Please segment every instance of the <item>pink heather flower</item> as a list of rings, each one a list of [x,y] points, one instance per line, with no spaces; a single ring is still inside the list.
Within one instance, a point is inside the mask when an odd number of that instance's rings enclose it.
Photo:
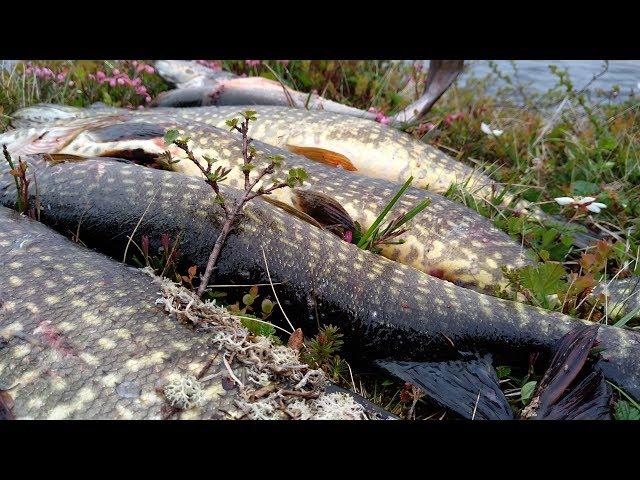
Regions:
[[[448,127],[450,125],[454,122],[465,117],[463,112],[458,112],[458,113],[446,115],[448,116],[445,119],[445,123],[446,123]]]
[[[108,81],[108,82],[111,87],[115,87],[116,85],[116,79],[114,78],[110,78]]]
[[[65,75],[63,73],[59,73],[56,77],[59,82],[61,82],[65,79]]]
[[[347,243],[351,243],[353,238],[353,232],[351,231],[347,231],[343,233],[343,238]]]
[[[137,77],[133,79],[131,83],[132,86],[137,86],[141,85],[142,81],[141,78]]]
[[[135,90],[137,94],[141,95],[145,95],[147,92],[146,88],[143,84],[142,86],[137,86]]]
[[[374,107],[369,108],[369,112],[377,114],[375,120],[380,123],[387,125],[391,122],[391,118],[386,116],[383,112],[383,111],[378,109]]]
[[[132,66],[135,67],[138,65],[138,61],[136,60],[135,59],[132,63]]]
[[[289,64],[290,60],[278,60],[278,63],[282,64],[283,66],[287,66]]]
[[[96,72],[96,77],[98,81],[104,80],[106,76],[104,72],[103,71],[100,71]]]
[[[256,67],[262,64],[261,60],[245,60],[245,64],[248,66],[252,67]]]
[[[141,62],[136,67],[136,72],[140,72],[145,69],[145,64]]]
[[[117,79],[117,84],[120,85],[124,85],[125,83],[125,79],[121,77]]]
[[[151,65],[146,65],[145,68],[145,70],[147,74],[151,74],[155,73],[155,71],[154,67],[150,66]]]
[[[118,74],[119,76],[120,72],[118,69],[114,69],[113,72],[113,74],[117,76]]]
[[[145,102],[147,103],[151,102],[151,98],[150,96],[146,96],[145,98]]]
[[[25,70],[25,74],[27,75],[31,75],[33,72],[33,68],[29,67],[28,66]]]

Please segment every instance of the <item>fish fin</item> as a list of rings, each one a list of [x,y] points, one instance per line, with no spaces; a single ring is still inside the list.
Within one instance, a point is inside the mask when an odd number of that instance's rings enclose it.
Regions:
[[[500,388],[498,379],[491,363],[491,355],[480,356],[474,355],[469,358],[439,362],[415,362],[381,361],[376,362],[379,366],[402,380],[412,383],[421,389],[432,399],[437,403],[468,419],[513,419],[513,413],[509,404]]]
[[[36,138],[20,148],[16,153],[25,155],[47,153],[55,153],[61,150],[69,144],[83,131],[111,124],[115,122],[122,122],[124,115],[111,115],[107,116],[90,117],[77,119],[63,125],[53,125]]]
[[[268,196],[269,195],[264,195],[259,198],[265,201],[304,221],[320,229],[323,229],[323,225],[306,213],[286,203]]]
[[[75,162],[84,161],[88,158],[76,155],[60,153],[45,153],[42,158],[47,162],[51,164],[56,164],[68,162]]]
[[[593,370],[585,377],[568,393],[541,415],[534,417],[537,419],[560,420],[611,420],[611,390],[600,370]]]
[[[339,153],[326,149],[315,147],[303,147],[287,144],[286,148],[293,153],[298,154],[315,161],[335,167],[340,166],[348,171],[357,171],[357,169],[347,157]]]
[[[523,418],[550,419],[579,419],[597,419],[607,415],[611,393],[601,373],[597,371],[592,371],[585,376],[585,365],[589,355],[596,342],[599,324],[581,325],[573,329],[561,338],[549,366],[538,384],[530,403],[522,412]],[[583,378],[566,394],[567,390],[581,374]]]
[[[345,231],[355,232],[356,228],[355,223],[348,213],[337,200],[325,194],[311,190],[293,189],[293,202],[295,207],[312,217],[325,227],[337,226]]]
[[[548,368],[538,384],[531,401],[538,400],[538,415],[543,414],[554,404],[558,401],[565,391],[576,378],[585,365],[588,356],[595,343],[599,325],[594,324],[590,325],[581,325],[573,329],[561,338]]]

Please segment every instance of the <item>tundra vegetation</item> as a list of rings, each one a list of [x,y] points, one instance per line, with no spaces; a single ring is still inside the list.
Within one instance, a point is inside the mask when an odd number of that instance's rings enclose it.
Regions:
[[[567,71],[549,65],[557,83],[547,91],[538,93],[520,81],[515,63],[509,71],[501,71],[494,63],[490,73],[480,78],[466,75],[452,86],[422,120],[403,128],[416,139],[431,144],[463,162],[489,171],[505,188],[487,200],[461,184],[453,185],[445,195],[479,212],[525,246],[535,265],[505,272],[511,288],[496,290],[496,295],[597,322],[640,329],[637,312],[615,315],[621,306],[608,304],[602,296],[591,296],[595,284],[640,274],[640,120],[638,92],[622,92],[617,86],[609,91],[595,90],[586,85],[574,85]],[[128,108],[144,108],[154,96],[170,87],[154,72],[151,61],[32,61],[0,72],[0,129],[7,129],[12,111],[42,101],[86,107],[96,102]],[[380,123],[418,97],[427,76],[423,63],[378,61],[228,60],[198,61],[211,69],[223,68],[238,74],[265,76],[301,91],[316,92],[326,98],[376,112]],[[355,371],[343,357],[339,330],[325,325],[315,337],[299,339],[299,333],[289,338],[304,345],[303,356],[311,366],[323,368],[332,379],[404,418],[443,418],[447,415],[424,399],[419,390],[363,368]],[[527,365],[502,365],[497,368],[501,384],[516,413],[526,407],[544,368],[533,356]],[[269,322],[275,304],[269,294],[270,285],[249,286],[234,307],[260,335],[276,336],[276,330]],[[138,262],[195,289],[196,269],[177,271],[175,242],[166,237],[161,252],[149,252],[143,237]],[[5,156],[16,176],[17,205],[22,212],[38,212],[25,204],[25,190],[35,185],[21,166],[22,161]],[[352,242],[375,252],[376,241],[402,238],[384,230],[403,219],[393,219],[383,228],[360,233]],[[618,419],[640,419],[640,405],[618,390],[614,416]],[[526,213],[516,203],[525,199],[549,215],[566,220],[564,225],[552,224]],[[584,248],[575,247],[574,238],[586,232],[606,234],[607,240],[594,240]],[[251,112],[246,112],[228,125],[241,130],[251,119]],[[200,293],[225,301],[229,293],[223,288]],[[172,132],[166,140],[185,146]],[[502,201],[507,193],[514,196],[509,205]],[[291,185],[303,180],[303,175],[295,175]],[[215,191],[214,180],[206,179]]]

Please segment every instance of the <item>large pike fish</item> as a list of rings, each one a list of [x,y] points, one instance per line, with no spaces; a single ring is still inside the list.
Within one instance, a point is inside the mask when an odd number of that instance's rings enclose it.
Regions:
[[[105,156],[135,158],[140,162],[152,161],[168,149],[176,159],[184,159],[170,167],[191,175],[202,175],[198,168],[176,147],[166,147],[163,137],[167,129],[176,129],[189,138],[191,147],[198,158],[208,156],[217,159],[217,164],[232,169],[226,183],[241,189],[244,183],[244,175],[238,167],[242,164],[242,153],[237,137],[228,132],[182,116],[186,110],[176,109],[163,113],[151,110],[143,115],[128,114],[123,110],[111,111],[107,114],[72,120],[66,136],[64,132],[66,121],[54,127],[47,124],[13,130],[0,135],[0,144],[5,143],[14,156],[29,153],[52,153],[77,156]],[[426,198],[432,203],[411,221],[409,231],[403,237],[405,244],[383,246],[382,255],[434,275],[475,289],[489,289],[504,282],[502,266],[513,268],[525,265],[527,260],[520,245],[498,229],[488,220],[464,206],[422,189],[410,188],[391,213],[390,218],[402,211],[407,211]],[[371,224],[400,187],[388,181],[364,178],[339,169],[329,169],[302,156],[256,141],[254,145],[261,159],[278,154],[283,156],[283,170],[298,167],[304,168],[309,176],[306,187],[302,189],[276,191],[274,198],[315,217],[314,210],[339,212],[343,208],[349,218],[341,217],[344,229],[354,228],[350,222],[356,221],[366,228]],[[80,122],[84,122],[84,131],[76,130]]]
[[[159,60],[155,64],[158,74],[178,88],[164,92],[154,99],[153,105],[160,107],[178,107],[248,105],[274,105],[332,112],[372,120],[376,120],[376,114],[326,99],[314,93],[303,93],[292,89],[282,83],[261,77],[241,77],[225,71],[212,69],[193,61],[175,60]],[[398,127],[413,122],[428,112],[433,105],[450,86],[463,69],[463,60],[431,60],[424,92],[418,99],[389,119],[391,125]]]
[[[349,352],[357,358],[390,358],[394,360],[420,361],[455,357],[461,351],[478,351],[523,356],[533,350],[551,352],[558,341],[580,321],[561,314],[484,295],[425,274],[417,270],[361,250],[323,229],[315,228],[260,199],[247,203],[244,215],[224,246],[216,273],[216,282],[251,284],[268,281],[265,258],[283,308],[301,323],[293,325],[312,332],[318,323],[332,323],[342,329]],[[31,173],[37,176],[42,220],[62,232],[73,231],[86,244],[121,258],[130,235],[138,243],[143,234],[153,239],[152,248],[158,247],[162,233],[181,238],[178,245],[185,265],[196,265],[202,270],[221,228],[222,212],[215,204],[210,188],[201,179],[100,158],[53,164],[37,156],[26,158]],[[602,325],[597,332],[598,346],[603,349],[598,365],[606,378],[636,398],[640,398],[640,335],[634,331]],[[0,199],[6,206],[15,202],[14,181],[5,168],[0,180]],[[497,401],[493,393],[479,399],[479,410]],[[238,191],[224,186],[221,192],[226,199],[235,199]]]
[[[69,419],[148,419],[168,417],[172,412],[183,418],[217,419],[242,417],[246,413],[236,404],[244,398],[229,378],[222,356],[230,354],[213,341],[216,331],[198,331],[181,322],[178,316],[156,305],[162,283],[146,274],[82,247],[48,228],[4,207],[0,207],[0,275],[4,282],[0,296],[0,418]],[[171,412],[166,390],[171,383],[205,374],[210,380],[199,385],[200,391],[192,409]],[[334,413],[332,418],[350,419],[357,410],[369,416],[382,415],[381,411],[362,399],[340,390],[339,395],[349,395],[356,408]],[[245,367],[232,359],[231,366],[239,376]],[[282,383],[272,372],[265,371],[275,384]]]
[[[414,176],[414,186],[443,194],[454,183],[465,184],[470,191],[486,196],[499,192],[499,186],[486,175],[449,156],[432,146],[414,139],[409,135],[394,128],[361,118],[324,111],[314,111],[276,106],[245,105],[239,106],[167,109],[161,108],[131,112],[135,115],[159,114],[177,116],[190,121],[195,121],[226,129],[225,122],[243,110],[251,109],[257,112],[257,119],[250,128],[250,136],[267,144],[289,150],[329,166],[342,168],[370,178],[378,178],[401,184],[410,176]],[[71,107],[48,105],[37,105],[14,112],[12,123],[17,126],[26,126],[53,120],[115,114],[128,110],[111,108],[77,109]]]

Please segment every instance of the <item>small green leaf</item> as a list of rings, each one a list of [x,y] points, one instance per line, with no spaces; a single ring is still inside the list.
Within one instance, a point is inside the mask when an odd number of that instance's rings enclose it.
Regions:
[[[247,306],[249,306],[253,304],[255,300],[255,297],[250,294],[245,294],[242,299],[243,304]]]
[[[518,269],[520,284],[525,288],[530,291],[541,304],[547,305],[547,295],[551,295],[556,293],[563,287],[562,277],[566,274],[562,265],[558,263],[545,263],[537,266],[529,266]]]
[[[272,325],[256,320],[244,316],[241,320],[242,325],[255,335],[263,336],[268,337],[275,335],[276,331]]]
[[[508,377],[511,373],[511,368],[508,366],[497,366],[496,369],[497,377],[500,379]]]
[[[170,129],[165,133],[164,140],[166,145],[170,145],[173,144],[176,139],[178,139],[179,135],[179,131],[174,129]]]
[[[635,407],[625,400],[619,400],[615,406],[614,418],[617,420],[640,420],[640,410]]]
[[[521,399],[524,405],[528,404],[534,391],[536,387],[537,383],[536,381],[530,381],[525,384],[521,389]]]
[[[265,298],[262,302],[261,307],[262,312],[268,315],[272,312],[273,308],[273,304],[270,300]]]

